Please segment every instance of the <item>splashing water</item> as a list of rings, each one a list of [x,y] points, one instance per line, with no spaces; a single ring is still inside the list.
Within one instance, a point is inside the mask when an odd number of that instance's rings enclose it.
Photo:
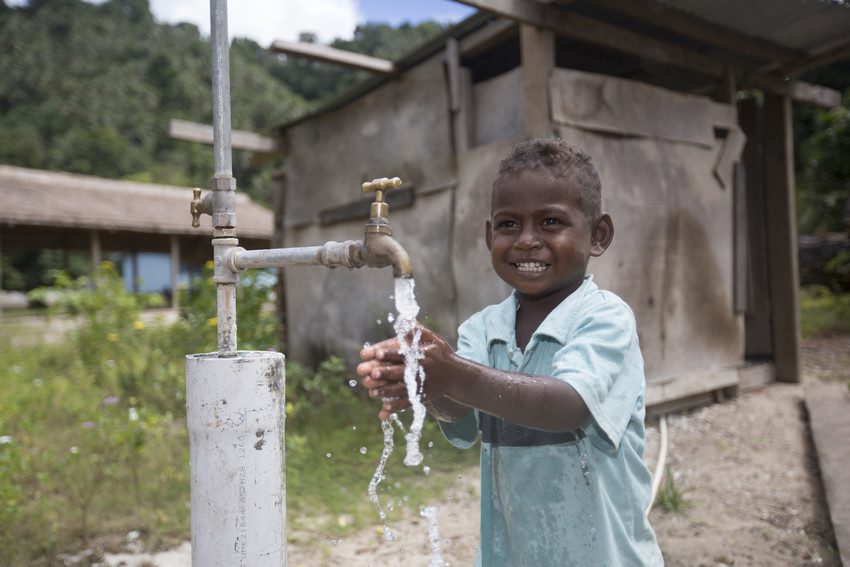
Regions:
[[[394,413],[390,415],[390,421],[402,431],[406,433],[406,429],[404,425],[396,413]]]
[[[396,413],[391,414],[388,419],[381,423],[384,439],[384,445],[380,461],[368,486],[368,494],[379,515],[386,542],[395,541],[396,537],[386,523],[386,514],[381,507],[377,493],[377,486],[384,478],[384,470],[387,460],[394,448],[394,424],[405,433],[406,445],[405,466],[416,466],[422,463],[423,457],[419,445],[426,411],[421,399],[421,385],[424,384],[425,374],[419,362],[422,357],[420,344],[421,332],[416,326],[416,318],[420,310],[414,295],[414,280],[406,278],[396,278],[394,299],[398,317],[388,314],[387,321],[393,322],[399,344],[399,350],[405,360],[404,381],[413,412],[413,419],[408,432]],[[442,567],[446,565],[441,553],[437,522],[437,509],[433,507],[423,508],[420,514],[429,520],[429,539],[431,547],[431,558],[430,567]],[[426,466],[422,468],[427,476],[431,469]],[[408,497],[404,496],[402,501],[407,501]],[[407,334],[411,334],[409,342]]]
[[[386,523],[386,514],[381,507],[377,493],[377,486],[384,477],[384,469],[388,458],[393,451],[394,445],[393,435],[394,431],[392,424],[388,420],[380,422],[384,437],[384,445],[380,461],[368,486],[368,494],[379,515],[383,531],[384,537],[387,542],[395,541],[395,536]]]
[[[441,546],[437,523],[437,508],[433,506],[421,508],[420,515],[428,520],[429,530],[429,541],[431,553],[429,567],[445,567],[446,564],[442,554]]]
[[[421,331],[416,325],[416,320],[419,310],[414,293],[414,280],[410,278],[395,278],[395,303],[398,316],[394,325],[400,347],[400,352],[405,358],[404,380],[413,412],[413,419],[409,431],[405,435],[407,443],[404,464],[408,466],[416,466],[422,462],[423,456],[419,448],[419,444],[426,411],[421,399],[421,391],[417,379],[424,385],[425,375],[418,361],[422,358],[420,345]],[[412,332],[411,339],[409,342],[407,335]]]

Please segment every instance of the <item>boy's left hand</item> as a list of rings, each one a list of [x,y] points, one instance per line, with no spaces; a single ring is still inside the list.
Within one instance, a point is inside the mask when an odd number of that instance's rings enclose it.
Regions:
[[[357,366],[357,374],[364,378],[362,382],[370,397],[385,399],[379,415],[379,419],[386,420],[393,413],[403,410],[411,406],[404,380],[404,357],[399,351],[399,344],[395,337],[362,349],[360,355],[363,362]],[[440,397],[446,393],[449,381],[445,378],[449,375],[455,353],[444,339],[435,333],[420,325],[421,335],[420,345],[422,356],[420,363],[425,373],[425,385],[422,400],[432,400]]]

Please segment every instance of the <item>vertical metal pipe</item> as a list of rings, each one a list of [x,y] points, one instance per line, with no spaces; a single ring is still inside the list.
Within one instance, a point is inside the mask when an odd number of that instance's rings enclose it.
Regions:
[[[210,0],[212,61],[212,83],[215,176],[232,176],[231,125],[230,100],[229,45],[227,11],[227,0]]]
[[[229,57],[229,44],[226,0],[210,0],[211,29],[213,117],[215,174],[213,178],[213,214],[215,265],[214,280],[217,286],[217,308],[218,352],[221,357],[234,357],[237,351],[236,334],[236,284],[239,278],[222,262],[223,254],[228,248],[239,244],[236,239],[235,184],[232,174]]]
[[[236,356],[237,352],[237,335],[236,306],[236,286],[233,284],[217,284],[217,308],[218,350],[219,356],[226,357]]]

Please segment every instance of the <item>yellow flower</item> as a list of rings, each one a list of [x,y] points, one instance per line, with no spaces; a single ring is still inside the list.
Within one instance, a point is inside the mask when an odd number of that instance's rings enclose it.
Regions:
[[[134,329],[139,330],[145,329],[145,325],[143,321],[139,320],[138,320],[133,323],[133,325]]]
[[[214,263],[212,260],[208,260],[205,264],[205,268],[208,270],[210,270],[214,269]]]
[[[117,342],[119,338],[119,334],[112,332],[111,332],[107,334],[107,339],[111,342]]]
[[[217,326],[218,321],[218,317],[214,317],[207,320],[207,325],[210,326]]]

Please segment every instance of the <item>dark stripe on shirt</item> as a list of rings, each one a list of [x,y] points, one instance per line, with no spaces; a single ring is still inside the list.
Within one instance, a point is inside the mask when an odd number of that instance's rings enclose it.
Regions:
[[[585,437],[583,430],[579,429],[572,432],[554,432],[535,429],[515,424],[479,411],[479,429],[482,435],[482,441],[492,445],[507,446],[538,446],[560,444],[575,442]]]

